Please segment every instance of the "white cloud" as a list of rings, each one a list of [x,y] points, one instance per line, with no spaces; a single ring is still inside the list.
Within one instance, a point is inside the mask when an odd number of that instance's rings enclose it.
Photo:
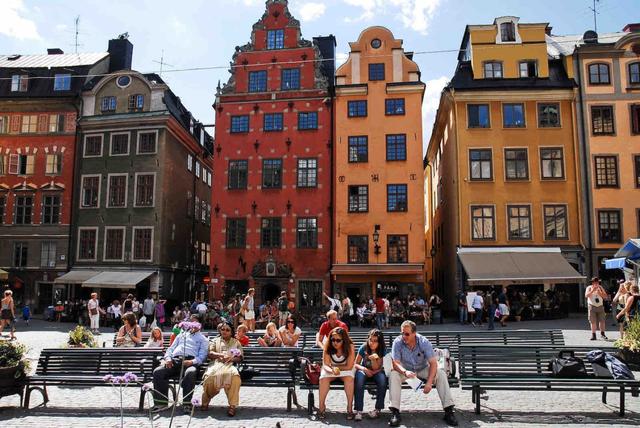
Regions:
[[[444,76],[434,79],[425,81],[426,86],[422,109],[423,119],[423,140],[424,144],[423,148],[423,152],[426,152],[426,146],[428,145],[440,99],[440,95],[442,90],[449,81],[449,77]]]
[[[59,31],[64,31],[68,29],[68,26],[65,24],[57,24],[55,27],[56,30]]]
[[[336,65],[339,66],[343,64],[348,60],[349,54],[347,53],[342,52],[338,52],[337,54],[336,52]]]
[[[326,9],[326,5],[322,3],[318,3],[310,2],[311,3],[306,3],[302,5],[299,9],[299,14],[302,21],[312,21],[317,19],[325,14]]]
[[[40,39],[35,22],[23,17],[28,11],[24,5],[22,0],[2,0],[0,3],[0,33],[12,38],[23,40],[29,39],[36,40]]]
[[[348,5],[362,9],[362,14],[356,17],[344,17],[345,22],[369,21],[378,16],[395,12],[395,18],[402,22],[405,28],[409,28],[424,35],[428,32],[429,25],[439,6],[442,0],[342,0]]]

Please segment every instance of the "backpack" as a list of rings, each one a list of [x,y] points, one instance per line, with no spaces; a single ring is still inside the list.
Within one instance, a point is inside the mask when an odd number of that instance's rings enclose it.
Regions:
[[[278,302],[278,309],[280,312],[284,312],[288,311],[288,299],[284,298],[280,298]]]
[[[442,349],[438,348],[434,348],[434,352],[438,361],[438,369],[443,369],[449,378],[455,377],[456,371],[455,360],[451,357],[449,349],[445,348]]]
[[[587,376],[586,368],[583,360],[575,356],[574,352],[569,350],[564,350],[559,352],[557,357],[553,358],[548,364],[548,369],[552,372],[554,377],[565,378],[578,378]]]

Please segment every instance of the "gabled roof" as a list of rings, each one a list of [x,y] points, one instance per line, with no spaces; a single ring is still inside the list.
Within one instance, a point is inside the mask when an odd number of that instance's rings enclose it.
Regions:
[[[102,52],[100,53],[59,54],[25,55],[0,55],[0,68],[40,68],[63,67],[88,66],[92,65],[109,56],[109,52]]]

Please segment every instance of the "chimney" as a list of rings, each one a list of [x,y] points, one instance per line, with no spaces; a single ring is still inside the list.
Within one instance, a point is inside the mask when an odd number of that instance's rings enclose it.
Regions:
[[[47,50],[47,54],[50,55],[57,55],[64,54],[64,52],[59,48],[48,48]]]
[[[121,70],[130,70],[132,63],[133,46],[128,39],[128,33],[124,33],[116,39],[109,40],[108,47],[109,58],[110,58],[109,72],[113,72]]]
[[[640,23],[630,23],[625,26],[622,31],[624,32],[633,33],[640,32]]]
[[[548,26],[545,29],[545,31],[546,35],[551,36],[552,34],[552,28],[554,27]]]

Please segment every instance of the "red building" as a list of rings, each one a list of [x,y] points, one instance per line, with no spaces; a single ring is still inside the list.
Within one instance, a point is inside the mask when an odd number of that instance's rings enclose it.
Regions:
[[[225,297],[244,292],[250,287],[256,287],[258,302],[275,299],[284,289],[300,310],[319,306],[323,290],[328,291],[330,286],[331,216],[332,86],[335,67],[335,40],[333,36],[315,38],[311,42],[301,38],[300,23],[290,15],[286,0],[268,0],[262,18],[253,26],[250,43],[236,49],[232,63],[230,80],[217,92],[214,108],[216,112],[212,233],[212,283],[211,294]]]

